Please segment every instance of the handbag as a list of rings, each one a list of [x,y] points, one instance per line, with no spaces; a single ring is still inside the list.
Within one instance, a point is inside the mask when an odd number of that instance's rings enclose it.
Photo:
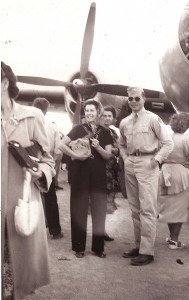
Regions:
[[[29,171],[25,171],[25,175],[23,189],[23,198],[18,200],[17,206],[16,206],[14,214],[14,218],[15,228],[17,233],[22,236],[30,236],[36,229],[39,223],[40,217],[40,210],[41,210],[40,206],[40,202],[31,198],[31,175]]]
[[[71,147],[72,151],[73,151],[77,154],[82,155],[89,155],[91,154],[91,150],[89,140],[88,138],[78,138],[78,139],[71,142],[69,146]]]
[[[38,165],[36,161],[38,160],[31,158],[31,157],[26,149],[28,149],[23,147],[22,147],[19,142],[15,141],[10,141],[9,143],[8,141],[9,149],[10,153],[11,153],[21,167],[31,168],[33,171],[37,171],[38,169]],[[29,149],[31,148],[29,147],[28,147]]]

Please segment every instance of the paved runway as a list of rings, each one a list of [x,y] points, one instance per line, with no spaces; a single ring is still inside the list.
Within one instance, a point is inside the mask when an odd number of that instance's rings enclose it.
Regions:
[[[116,201],[118,208],[115,213],[111,215],[107,215],[106,225],[106,229],[108,233],[116,239],[112,242],[106,242],[105,249],[107,256],[106,260],[94,256],[90,250],[91,246],[91,219],[90,214],[88,220],[88,230],[87,249],[85,257],[81,259],[76,258],[71,250],[70,224],[69,203],[69,186],[66,180],[66,172],[61,171],[61,184],[65,189],[57,191],[60,214],[61,224],[64,234],[64,238],[60,240],[52,240],[48,234],[51,271],[51,284],[41,288],[25,299],[30,300],[98,300],[185,300],[189,299],[189,245],[186,249],[172,250],[168,249],[165,240],[168,235],[167,225],[162,223],[158,223],[154,263],[141,267],[129,265],[129,260],[122,257],[124,251],[133,247],[133,229],[127,199],[124,199],[121,194],[117,195]],[[180,238],[183,242],[189,243],[189,223],[186,223],[182,230]],[[182,264],[177,263],[178,258]]]

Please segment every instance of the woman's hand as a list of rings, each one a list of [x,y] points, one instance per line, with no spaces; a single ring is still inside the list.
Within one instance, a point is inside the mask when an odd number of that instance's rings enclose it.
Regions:
[[[93,147],[97,149],[100,145],[99,146],[99,141],[98,140],[94,138],[90,138],[91,142],[92,142],[91,145]]]
[[[114,155],[118,155],[119,153],[119,149],[114,147],[112,147],[111,151]]]
[[[32,169],[28,168],[24,168],[25,173],[25,175],[27,170],[32,176],[32,181],[35,181],[39,179],[43,176],[43,172],[41,170],[33,171]]]

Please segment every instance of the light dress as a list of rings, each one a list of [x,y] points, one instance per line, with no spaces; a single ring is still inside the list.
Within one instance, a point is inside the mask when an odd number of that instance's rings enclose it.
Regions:
[[[184,162],[189,161],[189,135],[185,134],[173,133],[172,136],[174,144],[174,148],[172,152],[166,160],[162,167],[160,178],[160,192],[158,204],[159,204],[159,220],[164,221],[168,223],[175,223],[179,222],[181,223],[189,221],[189,169],[183,166]]]

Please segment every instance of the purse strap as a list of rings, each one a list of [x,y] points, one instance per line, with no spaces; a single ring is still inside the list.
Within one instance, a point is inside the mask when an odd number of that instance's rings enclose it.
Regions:
[[[24,176],[23,191],[23,200],[28,203],[29,201],[30,203],[31,193],[31,178],[32,176],[30,172],[26,170]]]
[[[90,130],[88,129],[86,124],[83,124],[83,127],[88,134],[89,139],[90,138],[94,138],[98,139],[98,136],[101,131],[101,128],[98,128],[96,132],[94,133]]]

